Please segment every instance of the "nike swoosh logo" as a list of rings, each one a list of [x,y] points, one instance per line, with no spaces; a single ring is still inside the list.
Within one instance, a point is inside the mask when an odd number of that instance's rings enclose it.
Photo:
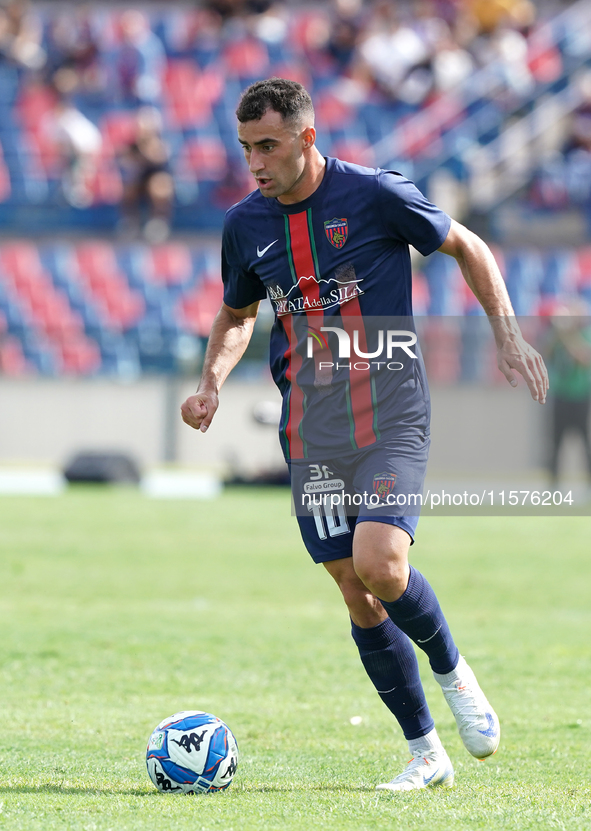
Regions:
[[[441,771],[437,770],[429,777],[428,778],[423,775],[423,782],[426,787],[437,775]]]
[[[264,248],[264,249],[260,250],[260,249],[257,245],[257,257],[260,258],[277,242],[278,242],[278,239],[277,239],[271,243]]]
[[[485,730],[478,730],[479,733],[488,737],[495,737],[497,734],[497,730],[494,719],[491,714],[487,712],[486,716],[488,724],[488,728]]]
[[[440,630],[442,627],[442,623],[433,634],[429,638],[422,640],[417,638],[417,643],[423,644],[428,642],[434,638]]]

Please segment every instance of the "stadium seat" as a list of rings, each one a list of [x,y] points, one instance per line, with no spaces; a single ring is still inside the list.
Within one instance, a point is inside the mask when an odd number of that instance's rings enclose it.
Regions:
[[[202,70],[191,60],[169,60],[164,79],[164,98],[167,123],[173,128],[193,127],[210,123],[212,116],[212,104],[217,101],[224,91],[224,80],[223,75],[210,69]]]
[[[209,278],[205,280],[181,300],[180,307],[182,318],[189,331],[202,337],[208,337],[215,317],[220,309],[223,298],[223,289],[221,280]]]
[[[11,185],[10,174],[5,162],[5,160],[2,145],[0,142],[0,202],[6,201],[11,195]]]
[[[412,280],[412,296],[413,314],[422,316],[427,314],[430,302],[430,296],[428,283],[424,275],[420,272],[414,270]]]
[[[578,278],[578,286],[579,290],[587,289],[591,288],[591,246],[585,246],[578,250],[575,254],[577,262]]]
[[[134,141],[137,133],[137,118],[134,111],[124,110],[106,112],[100,122],[100,129],[104,144],[109,148],[111,152],[118,153],[122,151],[130,144]]]
[[[246,84],[266,76],[269,66],[269,56],[265,45],[262,41],[252,37],[247,37],[239,40],[232,41],[225,46],[222,52],[222,60],[225,71],[229,77],[240,78]]]
[[[64,374],[81,375],[87,376],[96,374],[100,369],[101,365],[101,356],[97,343],[82,335],[81,336],[65,339],[60,344],[60,352]]]
[[[194,178],[198,181],[221,181],[227,173],[227,157],[226,150],[222,142],[214,136],[203,136],[198,138],[188,139],[182,148],[175,166],[175,176],[182,178],[189,176]]]
[[[170,285],[186,285],[192,280],[193,274],[192,260],[189,249],[184,243],[176,242],[150,247],[147,252],[152,263],[152,273],[154,281]]]
[[[543,276],[540,285],[541,293],[547,295],[561,295],[572,294],[575,290],[579,280],[577,259],[570,250],[552,250],[545,255],[543,263]]]
[[[13,336],[9,336],[0,340],[0,373],[8,377],[20,377],[31,373],[32,369],[23,352],[20,340]]]
[[[538,303],[540,288],[544,275],[543,261],[539,252],[531,250],[523,249],[508,253],[506,257],[506,285],[514,309],[517,315],[525,315],[534,314]]]
[[[457,382],[461,376],[461,368],[460,361],[461,349],[459,348],[461,339],[460,322],[458,318],[452,317],[438,317],[429,319],[429,324],[421,338],[421,346],[428,377],[434,384],[451,384]]]
[[[375,157],[373,148],[369,142],[361,139],[354,139],[346,140],[336,142],[331,148],[330,155],[334,156],[340,159],[367,167],[371,167],[375,166]]]
[[[437,252],[425,261],[423,269],[429,288],[430,296],[429,315],[459,315],[463,313],[465,297],[463,293],[463,279],[456,262],[452,258]]]

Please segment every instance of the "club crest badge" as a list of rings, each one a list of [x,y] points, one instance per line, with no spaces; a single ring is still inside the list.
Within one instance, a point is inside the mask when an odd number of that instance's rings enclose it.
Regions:
[[[373,481],[373,492],[378,496],[380,500],[386,499],[389,494],[393,492],[395,485],[397,476],[395,474],[383,473],[379,473],[374,476]]]
[[[331,220],[324,222],[325,233],[329,241],[335,248],[339,249],[343,247],[347,240],[348,236],[348,222],[346,218],[334,218]]]

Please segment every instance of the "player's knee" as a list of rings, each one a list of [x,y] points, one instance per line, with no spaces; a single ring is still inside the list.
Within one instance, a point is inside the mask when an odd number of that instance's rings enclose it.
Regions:
[[[352,580],[344,580],[339,582],[339,587],[351,618],[357,625],[368,628],[378,625],[384,617],[383,608],[379,602],[357,578]]]
[[[393,601],[402,596],[408,584],[409,574],[408,564],[405,558],[400,559],[388,557],[381,558],[372,552],[367,552],[354,558],[354,565],[356,573],[367,589],[374,595],[383,600]]]

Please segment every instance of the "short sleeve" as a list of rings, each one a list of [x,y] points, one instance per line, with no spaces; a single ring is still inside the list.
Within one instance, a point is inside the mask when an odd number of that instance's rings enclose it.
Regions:
[[[431,254],[441,246],[448,235],[451,219],[446,213],[427,200],[413,183],[399,174],[392,171],[379,171],[378,176],[381,215],[389,236],[414,246],[424,257]]]
[[[266,290],[256,273],[245,269],[241,263],[239,246],[227,222],[223,231],[222,245],[222,278],[224,286],[224,303],[232,309],[241,309],[266,298]]]

